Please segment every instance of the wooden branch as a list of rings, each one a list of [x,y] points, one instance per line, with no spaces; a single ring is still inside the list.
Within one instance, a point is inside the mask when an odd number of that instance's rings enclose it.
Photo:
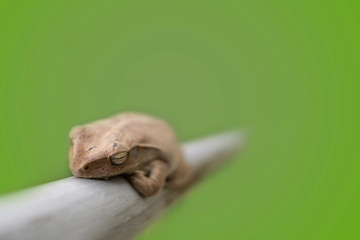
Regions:
[[[165,189],[153,197],[143,198],[120,176],[107,181],[86,179],[71,177],[65,179],[46,184],[4,197],[0,201],[0,239],[49,239],[53,240],[58,239],[130,239],[135,236],[150,223],[170,204],[180,197],[181,193],[176,193]],[[195,170],[194,180],[198,180],[207,172],[228,158],[243,146],[244,140],[243,134],[236,132],[229,132],[190,142],[183,145],[187,161]]]

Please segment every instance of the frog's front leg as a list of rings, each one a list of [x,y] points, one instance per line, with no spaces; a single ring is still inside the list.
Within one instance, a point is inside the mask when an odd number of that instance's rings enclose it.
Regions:
[[[144,196],[148,197],[154,195],[163,188],[167,175],[167,165],[164,161],[158,160],[154,160],[145,166],[143,170],[138,170],[133,173],[128,175],[127,178],[137,191],[140,192]]]

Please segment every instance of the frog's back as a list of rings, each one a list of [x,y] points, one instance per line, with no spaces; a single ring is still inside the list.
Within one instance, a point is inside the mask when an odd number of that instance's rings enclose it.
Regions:
[[[90,135],[95,136],[99,139],[104,138],[109,138],[108,135],[116,136],[121,139],[123,134],[129,136],[134,144],[142,143],[151,144],[157,144],[161,145],[166,144],[167,141],[176,139],[175,135],[171,127],[163,120],[145,114],[130,112],[126,112],[124,113],[118,114],[111,117],[99,120],[80,126],[76,126],[70,133],[70,138],[72,138],[76,135]]]
[[[130,112],[116,115],[112,118],[113,124],[118,130],[129,135],[132,139],[134,144],[147,144],[155,146],[159,148],[163,151],[169,154],[178,148],[179,144],[176,138],[176,136],[172,128],[164,121],[158,118],[153,117],[148,115],[137,113]]]

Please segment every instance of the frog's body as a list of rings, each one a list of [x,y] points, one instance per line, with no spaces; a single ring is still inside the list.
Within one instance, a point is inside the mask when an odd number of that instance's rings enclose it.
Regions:
[[[136,189],[144,196],[151,196],[158,192],[165,184],[170,188],[178,188],[186,182],[189,175],[189,169],[184,160],[181,147],[171,127],[164,121],[147,115],[136,113],[122,113],[109,118],[73,128],[70,133],[70,138],[72,142],[69,154],[69,165],[72,172],[75,176],[83,178],[95,178],[106,179],[113,176],[124,174]]]

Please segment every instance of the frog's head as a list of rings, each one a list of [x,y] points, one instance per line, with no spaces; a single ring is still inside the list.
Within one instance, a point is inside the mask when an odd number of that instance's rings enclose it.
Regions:
[[[117,132],[107,131],[103,129],[95,128],[91,125],[75,126],[70,132],[71,145],[69,153],[69,166],[72,172],[76,177],[87,178],[106,178],[128,172],[138,167],[137,154],[137,149],[134,145],[130,136],[122,132]]]

